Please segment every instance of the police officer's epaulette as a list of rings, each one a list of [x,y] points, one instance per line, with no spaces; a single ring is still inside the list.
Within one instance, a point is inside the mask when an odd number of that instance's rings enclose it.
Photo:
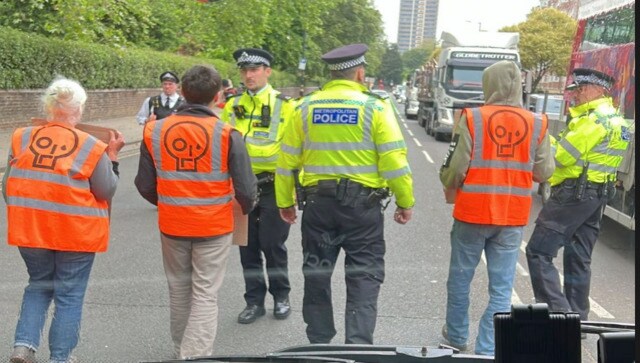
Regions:
[[[294,100],[293,99],[293,97],[285,95],[282,93],[278,93],[276,96],[276,98],[286,101]]]
[[[227,100],[237,97],[241,96],[244,92],[243,93],[239,93],[231,95],[226,98]]]
[[[368,91],[363,91],[363,93],[367,95],[372,96],[381,100],[387,100],[390,98],[387,96],[382,96],[378,94]]]
[[[298,97],[295,99],[295,103],[296,105],[295,110],[299,110],[302,106],[302,100],[305,100],[303,99],[308,98],[315,94],[316,92],[320,91],[320,88],[302,96]]]

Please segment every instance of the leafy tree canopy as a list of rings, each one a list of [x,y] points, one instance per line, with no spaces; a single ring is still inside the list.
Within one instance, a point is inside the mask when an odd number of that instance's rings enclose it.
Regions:
[[[405,74],[411,74],[414,70],[419,68],[426,63],[429,58],[433,52],[435,48],[435,42],[432,40],[427,40],[415,48],[411,49],[407,51],[402,54],[402,60]]]
[[[351,43],[366,43],[370,48],[367,54],[368,73],[377,74],[385,47],[381,15],[375,8],[372,0],[317,0],[311,1],[289,0],[220,0],[209,2],[202,2],[194,0],[15,0],[0,2],[0,25],[24,31],[62,39],[104,44],[120,48],[144,48],[192,56],[199,56],[232,61],[231,53],[239,47],[262,47],[275,55],[274,67],[292,73],[296,73],[300,58],[305,57],[307,61],[306,77],[321,80],[327,71],[319,56],[333,48]]]
[[[537,8],[532,11],[524,22],[512,26],[504,27],[499,31],[512,31],[520,33],[519,49],[523,68],[532,72],[532,87],[534,91],[544,75],[565,75],[569,64],[573,41],[577,27],[576,21],[568,15],[554,8]]]
[[[403,63],[402,58],[399,52],[397,44],[392,44],[388,46],[383,56],[382,55],[381,63],[378,75],[378,78],[384,80],[385,84],[390,84],[392,82],[395,84],[400,84],[402,80]]]

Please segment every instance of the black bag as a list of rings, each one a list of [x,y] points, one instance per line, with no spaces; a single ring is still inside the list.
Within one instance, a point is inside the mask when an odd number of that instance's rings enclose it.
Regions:
[[[549,363],[581,363],[581,325],[579,313],[570,312],[549,312],[547,304],[530,304],[528,305],[513,305],[510,313],[494,313],[495,345],[495,363],[502,363],[513,362],[524,363],[544,362]]]

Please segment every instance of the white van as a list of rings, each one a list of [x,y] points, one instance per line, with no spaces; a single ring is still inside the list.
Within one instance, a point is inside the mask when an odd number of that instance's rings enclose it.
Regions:
[[[543,94],[531,94],[529,97],[529,110],[538,113],[544,113],[547,115],[549,122],[548,129],[551,135],[556,135],[566,127],[565,120],[561,118],[560,112],[562,111],[562,106],[564,101],[562,95],[547,95],[546,106],[544,101],[545,95]]]

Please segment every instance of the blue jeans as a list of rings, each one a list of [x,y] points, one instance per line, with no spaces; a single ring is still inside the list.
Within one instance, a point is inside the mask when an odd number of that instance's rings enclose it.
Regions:
[[[56,251],[45,249],[20,247],[19,250],[26,265],[29,276],[29,283],[25,289],[19,318],[16,329],[14,346],[24,346],[35,350],[39,347],[41,336],[47,316],[47,311],[53,299],[55,307],[49,333],[50,362],[65,362],[78,343],[83,302],[88,281],[94,259],[96,253],[87,253]]]
[[[519,248],[522,241],[523,226],[500,226],[471,224],[454,220],[451,235],[451,255],[447,285],[447,301],[446,322],[448,331],[449,341],[455,344],[466,344],[469,336],[469,319],[468,314],[470,285],[483,251],[487,261],[489,284],[489,302],[480,320],[475,346],[475,354],[494,355],[494,339],[493,316],[495,312],[509,312],[511,305],[511,297],[515,271]]]

